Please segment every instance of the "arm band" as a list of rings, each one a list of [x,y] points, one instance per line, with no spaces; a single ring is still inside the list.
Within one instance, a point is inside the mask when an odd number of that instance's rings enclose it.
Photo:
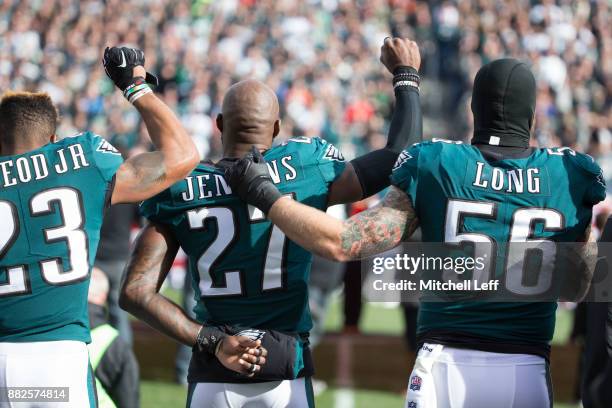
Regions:
[[[389,186],[391,171],[396,160],[399,154],[387,148],[383,148],[363,155],[352,160],[351,162],[361,186],[362,192],[362,198],[368,197],[377,193]]]
[[[385,148],[374,151],[353,159],[351,163],[360,182],[364,198],[379,192],[390,184],[390,177],[392,169],[398,156],[401,151],[411,145],[422,141],[422,117],[418,89],[408,86],[395,87],[396,104],[389,129],[388,140]],[[416,72],[415,68],[399,67],[393,73],[397,75],[398,71],[409,70]]]
[[[412,86],[399,86],[394,89],[396,100],[396,104],[390,125],[386,148],[399,154],[404,149],[414,144],[422,141],[422,116],[418,89]],[[416,73],[416,69],[409,67],[399,67],[393,72],[396,76],[405,72]]]
[[[206,352],[216,356],[216,354],[220,341],[228,335],[214,326],[205,326],[203,325],[200,329],[197,336],[195,345],[193,349],[202,352]]]

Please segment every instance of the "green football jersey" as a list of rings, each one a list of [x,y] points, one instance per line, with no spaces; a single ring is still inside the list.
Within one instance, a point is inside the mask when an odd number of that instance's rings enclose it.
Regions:
[[[104,211],[109,198],[114,174],[122,162],[121,154],[102,138],[91,133],[83,133],[20,155],[0,156],[0,272],[0,342],[20,342],[70,340],[90,342],[87,308],[87,298],[89,282],[89,272],[95,258]]]
[[[152,221],[169,225],[182,248],[186,252],[197,304],[195,310],[198,321],[293,332],[308,332],[312,326],[308,303],[308,283],[312,254],[287,239],[283,232],[268,221],[262,212],[246,204],[233,195],[223,176],[223,171],[211,164],[202,163],[187,178],[142,204],[141,213]],[[327,205],[330,184],[344,172],[345,164],[343,157],[335,147],[321,139],[301,137],[290,139],[287,143],[272,148],[264,153],[272,179],[282,193],[310,206],[324,210]]]
[[[400,154],[392,175],[392,184],[406,192],[413,202],[422,232],[423,242],[456,242],[485,240],[494,243],[518,242],[536,238],[548,239],[557,242],[574,242],[582,236],[591,219],[593,205],[605,198],[605,184],[599,167],[590,156],[578,153],[568,148],[536,149],[527,157],[489,162],[478,148],[458,142],[435,140],[418,144]],[[480,338],[512,344],[547,344],[552,338],[555,321],[556,302],[458,302],[422,302],[418,322],[418,335],[439,331],[463,333]],[[494,272],[495,278],[501,278],[507,272],[505,262],[496,262]],[[521,286],[521,278],[511,280]]]

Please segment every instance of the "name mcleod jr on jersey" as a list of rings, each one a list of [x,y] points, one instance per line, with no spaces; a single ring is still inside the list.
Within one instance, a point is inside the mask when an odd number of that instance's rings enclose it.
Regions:
[[[70,170],[77,170],[90,166],[81,144],[77,143],[50,153],[57,156],[59,162],[52,166],[49,166],[47,158],[45,154],[41,153],[30,155],[25,155],[16,159],[5,160],[0,162],[0,178],[1,186],[5,188],[17,185],[17,184],[30,182],[34,180],[41,180],[47,178],[51,173],[60,174],[66,173]]]
[[[183,201],[187,202],[199,199],[218,197],[232,194],[232,191],[222,175],[218,174],[202,174],[195,176],[190,176],[185,179],[186,183],[186,190],[182,192],[181,197]],[[267,162],[269,172],[272,179],[275,184],[279,184],[282,180],[287,181],[291,181],[296,179],[298,174],[295,165],[291,162],[294,158],[293,155],[288,155],[278,159],[273,159]]]

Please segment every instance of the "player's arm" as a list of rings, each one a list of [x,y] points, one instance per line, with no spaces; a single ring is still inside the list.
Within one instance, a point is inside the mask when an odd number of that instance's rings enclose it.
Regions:
[[[156,78],[144,70],[144,53],[138,49],[112,47],[105,50],[103,64],[107,74],[124,95],[138,110],[144,122],[150,137],[158,151],[137,155],[124,162],[117,171],[111,203],[138,202],[149,198],[162,191],[189,174],[199,161],[199,155],[192,139],[185,130],[176,116],[158,97],[153,94],[146,81],[156,82]]]
[[[272,205],[267,217],[282,230],[290,239],[306,249],[326,258],[338,261],[344,261],[362,258],[386,251],[396,246],[404,239],[409,237],[414,231],[418,224],[415,211],[407,194],[396,187],[392,186],[381,203],[344,221],[338,220],[319,210],[289,199],[279,199]]]
[[[113,204],[125,202],[138,202],[151,197],[171,186],[171,185],[187,176],[199,161],[199,155],[191,137],[186,132],[175,115],[158,97],[151,93],[137,100],[134,105],[140,113],[151,139],[158,150],[153,152],[139,154],[125,161],[117,171],[115,184],[111,202]]]
[[[589,224],[579,241],[571,245],[564,255],[564,261],[570,265],[567,269],[568,271],[562,283],[560,295],[560,300],[564,301],[581,302],[588,293],[597,263],[598,247],[594,236],[591,230],[591,225]],[[607,233],[607,239],[612,238],[612,223],[608,221],[602,235],[602,242],[606,237]]]
[[[126,277],[121,290],[120,301],[121,307],[159,331],[185,345],[215,354],[222,364],[229,369],[248,375],[254,375],[265,362],[266,351],[259,347],[261,343],[242,336],[226,336],[216,328],[206,327],[189,317],[181,307],[160,293],[160,288],[170,269],[179,247],[177,242],[168,228],[161,224],[151,223],[144,228],[137,240],[134,250],[126,267]]]
[[[562,300],[573,301],[582,301],[589,291],[596,268],[605,268],[605,259],[600,264],[597,259],[599,249],[591,229],[591,225],[587,224],[584,232],[577,242],[569,245],[569,249],[561,254],[563,261],[568,264],[567,273],[561,288],[560,296]],[[572,156],[581,171],[587,178],[584,182],[587,186],[583,199],[586,206],[590,208],[606,198],[606,185],[602,170],[589,155],[579,154]],[[602,231],[599,241],[603,243],[612,242],[612,221],[609,217]]]
[[[319,210],[282,196],[271,179],[266,162],[260,152],[254,146],[251,152],[225,170],[225,176],[233,191],[242,199],[263,211],[273,223],[279,226],[291,240],[306,249],[324,257],[338,261],[361,258],[391,249],[413,233],[418,224],[416,214],[408,194],[393,185],[380,204],[356,215],[343,222],[334,218]]]
[[[331,184],[328,204],[331,205],[356,201],[375,194],[389,186],[389,179],[393,165],[401,151],[407,147],[422,140],[422,117],[420,107],[418,84],[418,70],[420,66],[420,53],[416,43],[407,39],[393,38],[386,38],[382,47],[380,60],[394,76],[393,83],[396,102],[389,130],[387,142],[384,148],[368,153],[353,160],[348,164],[342,174]]]

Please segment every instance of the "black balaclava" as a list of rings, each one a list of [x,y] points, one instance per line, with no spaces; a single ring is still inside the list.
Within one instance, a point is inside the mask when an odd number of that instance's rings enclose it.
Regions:
[[[471,106],[474,118],[474,132],[472,144],[485,144],[497,146],[520,147],[528,147],[535,106],[536,92],[535,78],[526,64],[514,59],[509,58],[496,60],[481,67],[475,78]]]

